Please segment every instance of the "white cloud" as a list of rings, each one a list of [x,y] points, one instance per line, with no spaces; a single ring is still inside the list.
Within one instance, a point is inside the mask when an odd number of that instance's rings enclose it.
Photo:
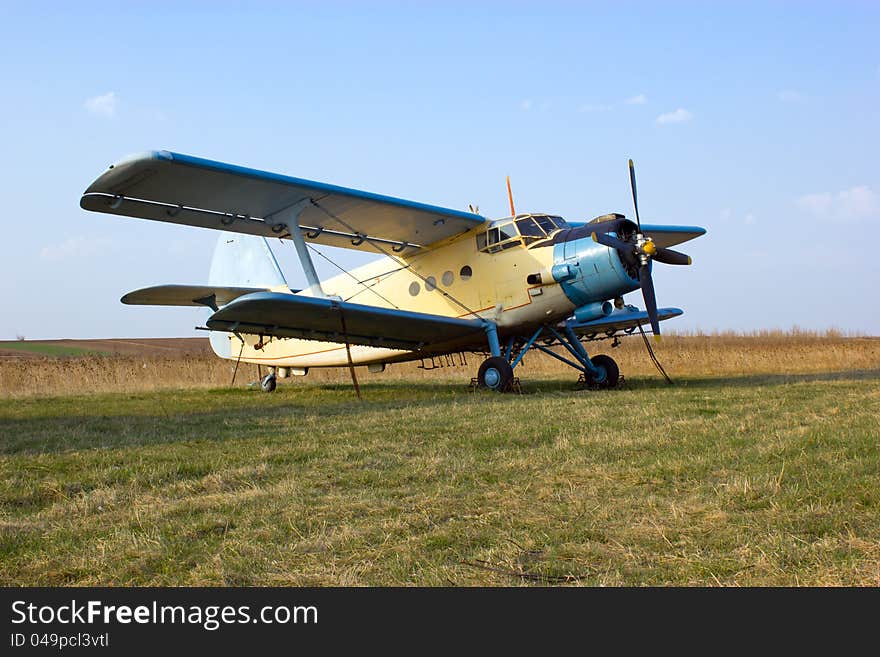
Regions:
[[[841,221],[854,221],[876,217],[880,217],[880,199],[868,186],[862,185],[835,193],[826,192],[807,194],[797,199],[796,204],[802,209],[818,217]]]
[[[804,96],[799,92],[790,89],[780,90],[782,91],[777,92],[777,99],[782,102],[787,103],[796,103],[804,101]]]
[[[60,261],[64,260],[94,257],[104,252],[112,246],[112,242],[105,238],[89,238],[82,236],[74,236],[60,243],[47,245],[40,252],[39,256],[42,261]]]
[[[744,223],[747,225],[753,225],[757,223],[757,221],[755,215],[751,213],[747,213],[744,218]]]
[[[609,111],[613,109],[613,105],[607,104],[583,104],[578,109],[579,112],[590,112],[605,111]]]
[[[531,99],[526,99],[520,102],[520,109],[524,111],[528,111],[532,108],[532,104],[533,104]]]
[[[93,97],[88,99],[84,102],[84,106],[88,112],[95,115],[110,118],[115,116],[118,100],[115,92],[112,91],[105,94]]]
[[[631,105],[641,105],[647,103],[647,99],[644,94],[640,94],[627,99],[624,102]]]
[[[680,108],[672,112],[659,115],[655,121],[659,124],[678,123],[690,121],[694,115],[686,109]]]

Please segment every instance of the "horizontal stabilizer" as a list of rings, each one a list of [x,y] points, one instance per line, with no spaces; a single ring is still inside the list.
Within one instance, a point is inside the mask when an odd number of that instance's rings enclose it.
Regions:
[[[215,309],[225,305],[242,296],[256,292],[265,291],[266,288],[201,286],[189,285],[160,285],[136,290],[128,293],[121,298],[122,303],[132,305],[194,306],[205,306]]]
[[[482,320],[457,318],[350,303],[333,299],[269,292],[258,292],[241,297],[212,315],[206,323],[210,330],[290,338],[418,351],[428,346],[455,344],[465,341],[486,342]]]
[[[632,306],[628,306],[614,311],[610,314],[602,318],[585,322],[570,322],[569,324],[576,334],[589,337],[596,334],[622,330],[628,333],[633,331],[640,325],[647,325],[651,323],[646,311],[641,311]],[[683,311],[677,308],[659,308],[657,318],[661,321],[682,315]]]

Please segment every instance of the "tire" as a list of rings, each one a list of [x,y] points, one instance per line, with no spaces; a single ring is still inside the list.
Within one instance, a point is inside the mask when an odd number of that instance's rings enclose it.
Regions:
[[[272,392],[276,389],[276,378],[274,374],[270,373],[265,376],[261,381],[261,387],[262,391],[267,393]]]
[[[505,358],[500,357],[491,357],[482,363],[478,371],[477,379],[480,386],[499,392],[505,392],[509,389],[513,379],[513,369]]]
[[[619,381],[619,368],[616,362],[611,357],[601,354],[595,356],[590,359],[594,366],[604,369],[605,373],[605,378],[597,384],[603,388],[612,388],[617,386]]]

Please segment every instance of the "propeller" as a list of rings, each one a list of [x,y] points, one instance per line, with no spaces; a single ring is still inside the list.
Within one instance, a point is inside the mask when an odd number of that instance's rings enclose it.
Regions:
[[[628,163],[631,183],[631,189],[638,232],[641,236],[641,230],[637,198],[637,190],[634,166],[633,160],[629,159]]]
[[[652,259],[665,264],[674,265],[690,265],[692,261],[690,256],[672,249],[657,247],[652,238],[645,236],[642,232],[639,215],[636,180],[633,160],[629,159],[629,168],[631,187],[637,228],[637,232],[632,240],[624,240],[600,230],[592,233],[592,239],[596,242],[617,250],[628,265],[638,268],[638,277],[651,327],[655,337],[659,339],[660,333],[656,299],[650,265]]]

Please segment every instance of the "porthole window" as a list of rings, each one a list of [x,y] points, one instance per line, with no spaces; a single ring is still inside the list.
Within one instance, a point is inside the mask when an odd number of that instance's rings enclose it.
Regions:
[[[425,280],[425,289],[429,292],[434,290],[437,286],[435,277],[431,276]]]
[[[473,274],[471,266],[466,265],[461,268],[459,276],[460,276],[461,280],[465,281],[471,278]]]
[[[416,280],[410,284],[409,288],[409,292],[411,296],[417,296],[421,290],[420,285]]]
[[[452,271],[447,271],[443,273],[441,280],[442,284],[446,287],[451,286],[454,280],[454,275]]]

